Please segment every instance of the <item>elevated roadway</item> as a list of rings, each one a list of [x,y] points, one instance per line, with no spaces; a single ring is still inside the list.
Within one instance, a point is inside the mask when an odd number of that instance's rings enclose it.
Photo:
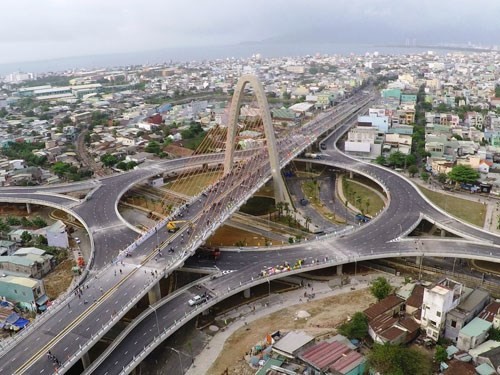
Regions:
[[[270,177],[269,163],[262,156],[259,169],[233,175],[226,180],[227,186],[221,191],[211,191],[207,198],[200,197],[196,204],[191,206],[185,218],[198,225],[199,233],[192,235],[188,244],[184,244],[183,234],[189,229],[185,228],[172,236],[164,230],[158,230],[156,235],[140,238],[133,258],[112,266],[106,265],[87,282],[89,289],[85,287],[84,294],[89,290],[92,300],[73,297],[67,300],[68,305],[59,305],[43,317],[39,323],[17,338],[15,349],[6,348],[2,354],[2,358],[9,358],[0,365],[0,373],[40,373],[53,371],[52,365],[45,356],[48,349],[65,359],[63,371],[82,356],[90,346],[94,343],[135,303],[156,284],[159,279],[180,266],[195,248],[201,243]],[[111,220],[120,196],[137,181],[164,171],[162,166],[152,165],[138,171],[134,174],[121,174],[112,179],[108,177],[86,202],[73,210],[89,225],[91,235],[96,236],[101,228],[103,233],[108,233],[120,227],[117,222]],[[314,140],[316,135],[326,130],[333,125],[330,121],[344,120],[359,109],[357,105],[337,114],[331,114],[311,123],[309,135],[300,134],[279,151],[283,165],[291,160]],[[186,160],[180,159],[169,161],[172,166],[180,168],[190,167],[198,162],[218,162],[220,155],[204,155]],[[119,231],[116,240],[106,248],[106,243],[95,241],[96,254],[108,254],[109,258],[103,257],[103,263],[117,253],[115,249],[120,249],[118,242],[121,236]],[[161,260],[152,261],[154,254],[150,252],[160,244],[164,251],[164,255]],[[202,212],[204,200],[220,202],[215,208]],[[167,256],[167,247],[177,249],[176,253]],[[358,106],[363,108],[370,100],[365,98],[363,103]]]

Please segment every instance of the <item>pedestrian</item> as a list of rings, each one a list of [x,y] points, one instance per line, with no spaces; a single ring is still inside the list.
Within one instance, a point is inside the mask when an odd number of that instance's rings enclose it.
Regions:
[[[52,354],[50,350],[47,352],[47,358],[51,359],[52,358]]]
[[[122,269],[119,269],[120,274],[122,274]]]
[[[117,274],[116,270],[114,270],[114,276],[118,275]]]
[[[72,308],[70,307],[70,303],[68,301],[67,307],[68,305],[68,309]]]

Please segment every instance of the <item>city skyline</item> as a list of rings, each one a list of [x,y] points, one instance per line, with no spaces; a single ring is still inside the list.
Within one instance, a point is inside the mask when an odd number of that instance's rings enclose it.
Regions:
[[[490,0],[481,0],[471,3],[444,0],[437,3],[427,0],[416,3],[402,1],[396,4],[387,0],[317,1],[314,6],[306,7],[298,1],[279,1],[268,2],[257,0],[245,6],[234,7],[233,3],[226,0],[193,3],[173,2],[164,3],[150,0],[141,3],[111,0],[104,3],[95,0],[66,2],[61,0],[51,0],[40,3],[28,0],[14,1],[7,0],[1,8],[12,17],[5,17],[0,27],[0,47],[3,52],[0,58],[0,64],[92,55],[136,52],[172,48],[221,46],[252,42],[261,43],[375,43],[404,44],[407,39],[419,43],[451,43],[498,44],[496,36],[500,30],[494,16],[500,12],[500,4]]]

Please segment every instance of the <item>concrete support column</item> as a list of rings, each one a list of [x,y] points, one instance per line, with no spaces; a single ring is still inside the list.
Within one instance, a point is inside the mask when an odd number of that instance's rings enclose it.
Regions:
[[[161,294],[160,285],[159,283],[155,283],[151,290],[148,293],[148,299],[150,304],[154,304],[155,303],[161,299]]]
[[[446,237],[446,231],[443,229],[441,229],[441,237],[444,237],[442,238]]]
[[[422,265],[423,257],[421,256],[417,256],[416,259],[416,265],[420,267]]]
[[[341,264],[339,265],[337,265],[336,272],[338,276],[344,275],[343,274],[343,265]]]
[[[349,173],[349,178],[352,179],[353,179],[353,173],[351,170]]]
[[[26,209],[28,214],[31,214],[31,208],[30,203],[26,203]]]
[[[245,299],[246,297],[246,299],[250,298],[251,294],[251,288],[247,288],[249,289],[245,289],[243,293]]]
[[[87,352],[81,357],[83,368],[86,369],[91,365],[90,357],[88,352]]]

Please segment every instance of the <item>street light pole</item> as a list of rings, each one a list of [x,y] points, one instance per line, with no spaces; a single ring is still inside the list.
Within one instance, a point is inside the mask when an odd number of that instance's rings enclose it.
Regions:
[[[170,349],[178,354],[178,356],[180,364],[181,373],[185,372],[184,371],[183,365],[182,362],[181,355],[180,351],[177,350],[171,347],[168,348]]]
[[[270,292],[271,294],[270,282],[269,278],[267,278],[268,286],[268,299],[270,303]]]
[[[153,310],[153,311],[155,315],[156,323],[158,332],[158,336],[160,336],[159,322],[158,319],[156,309],[154,308],[150,305],[148,307]]]

